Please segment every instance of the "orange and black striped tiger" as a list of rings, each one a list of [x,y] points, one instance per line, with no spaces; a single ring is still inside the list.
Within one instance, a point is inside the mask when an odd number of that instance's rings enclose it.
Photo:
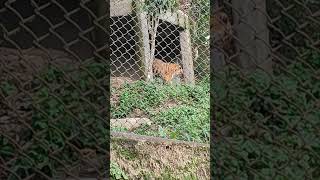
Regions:
[[[212,23],[211,27],[211,31],[213,34],[214,35],[212,40],[214,40],[214,44],[226,51],[228,51],[231,49],[232,39],[233,34],[232,27],[230,20],[227,14],[221,11],[218,12],[217,11],[211,19]]]
[[[155,58],[153,62],[153,71],[154,75],[158,75],[162,77],[166,83],[172,83],[172,79],[176,76],[184,74],[183,73],[183,71],[180,65],[179,64],[171,63],[167,63],[162,61],[162,60]]]

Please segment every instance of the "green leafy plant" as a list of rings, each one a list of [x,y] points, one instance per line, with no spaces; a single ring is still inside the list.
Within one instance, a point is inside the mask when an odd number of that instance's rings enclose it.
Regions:
[[[150,40],[150,58],[146,64],[147,78],[148,81],[152,81],[153,79],[152,65],[155,57],[157,29],[158,29],[160,19],[160,15],[166,12],[170,11],[174,11],[178,4],[178,0],[146,0],[142,2],[136,1],[136,7],[138,11],[141,11],[146,12],[147,19],[149,27],[148,26],[148,31],[150,35],[151,39]]]
[[[220,89],[213,87],[215,100],[220,108],[218,108],[216,124],[218,130],[229,126],[231,131],[226,132],[224,137],[228,141],[220,140],[215,141],[215,148],[213,151],[213,162],[224,162],[224,167],[213,165],[213,176],[231,179],[236,175],[240,179],[259,179],[263,177],[272,177],[275,179],[303,179],[307,176],[312,177],[316,179],[320,177],[319,170],[319,158],[313,154],[319,154],[319,136],[315,133],[319,125],[320,113],[316,104],[320,96],[320,83],[316,79],[314,68],[318,70],[319,66],[320,53],[305,51],[305,55],[299,58],[305,62],[298,61],[294,61],[283,69],[275,69],[275,75],[271,77],[264,72],[259,71],[249,76],[242,76],[236,69],[231,69],[224,77],[224,82],[228,82],[226,87],[221,81]],[[228,172],[234,176],[228,176]],[[308,149],[303,150],[306,145]],[[282,168],[280,173],[278,168]],[[315,169],[310,170],[311,166]]]
[[[158,136],[183,140],[203,142],[209,142],[209,132],[210,126],[209,109],[210,105],[209,98],[209,78],[205,78],[194,86],[185,84],[183,85],[165,85],[154,82],[155,83],[148,83],[141,81],[125,86],[119,91],[119,103],[112,105],[111,110],[111,114],[112,118],[126,118],[137,109],[141,110],[148,118],[150,118],[156,128],[151,128],[148,126],[141,127],[133,131],[136,133],[146,135]],[[173,107],[170,107],[171,103]]]
[[[0,87],[1,91],[5,94],[4,95],[8,96],[12,94],[17,91],[17,89],[13,83],[10,83],[7,81],[3,82],[2,82]]]
[[[124,171],[118,166],[119,165],[113,162],[111,162],[110,167],[110,175],[112,180],[122,180],[120,179],[124,180],[128,179],[128,177]]]
[[[16,158],[7,165],[9,169],[21,178],[27,177],[33,174],[37,178],[41,177],[40,171],[49,177],[55,177],[62,165],[67,166],[73,164],[78,161],[80,157],[76,149],[96,149],[95,146],[107,147],[106,140],[108,131],[105,121],[101,119],[101,115],[96,108],[97,105],[105,106],[106,100],[105,92],[101,88],[101,83],[95,80],[107,78],[107,67],[100,63],[92,63],[74,72],[67,77],[61,70],[51,67],[40,76],[46,83],[36,77],[30,86],[35,86],[34,91],[30,93],[32,97],[32,121],[30,124],[31,129],[24,133],[22,138],[24,142],[28,142],[28,146],[24,147],[23,153],[18,153],[13,147],[13,142],[9,141],[6,137],[0,136],[0,157],[4,159],[11,159],[15,154]],[[3,84],[2,89],[9,93],[13,89],[7,82]],[[18,178],[12,173],[8,178],[13,180]]]

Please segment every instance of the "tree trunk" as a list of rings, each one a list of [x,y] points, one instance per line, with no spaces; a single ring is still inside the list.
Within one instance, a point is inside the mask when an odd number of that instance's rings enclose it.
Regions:
[[[263,70],[269,73],[272,73],[272,62],[270,54],[269,33],[267,23],[266,0],[254,0],[256,1],[248,0],[233,0],[232,3],[233,8],[234,30],[237,39],[235,42],[236,48],[239,52],[238,58],[236,59],[236,63],[246,72],[252,72],[258,68]]]
[[[153,61],[155,58],[155,51],[156,41],[157,30],[159,23],[159,18],[157,17],[150,17],[149,20],[151,37],[150,58],[148,63],[147,76],[147,81],[153,81],[153,73],[152,69]]]

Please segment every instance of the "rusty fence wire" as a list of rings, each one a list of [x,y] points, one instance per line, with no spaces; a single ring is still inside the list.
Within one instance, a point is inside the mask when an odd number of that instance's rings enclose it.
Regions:
[[[218,179],[320,179],[319,168],[319,127],[320,113],[319,108],[320,88],[319,84],[320,52],[320,38],[319,34],[320,16],[319,9],[320,5],[318,1],[291,0],[286,1],[270,0],[244,0],[240,1],[220,0],[213,3],[212,9],[211,35],[212,39],[211,54],[212,79],[211,83],[212,97],[211,112],[213,116],[212,125],[211,147],[212,153],[212,175]]]
[[[108,44],[104,40],[108,38],[108,7],[106,1],[49,1],[28,0],[24,1],[0,1],[0,179],[66,179],[67,176],[75,178],[87,176],[93,173],[95,177],[108,177],[108,161],[109,145],[108,141],[109,127],[108,119],[109,111],[107,104],[109,97],[109,74]]]

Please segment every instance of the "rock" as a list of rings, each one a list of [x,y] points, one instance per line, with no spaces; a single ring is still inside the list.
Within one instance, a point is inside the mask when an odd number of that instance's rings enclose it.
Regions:
[[[132,130],[137,128],[143,125],[151,125],[152,123],[152,121],[150,119],[146,118],[125,118],[121,119],[111,119],[111,127],[124,128],[129,129],[127,130]]]

